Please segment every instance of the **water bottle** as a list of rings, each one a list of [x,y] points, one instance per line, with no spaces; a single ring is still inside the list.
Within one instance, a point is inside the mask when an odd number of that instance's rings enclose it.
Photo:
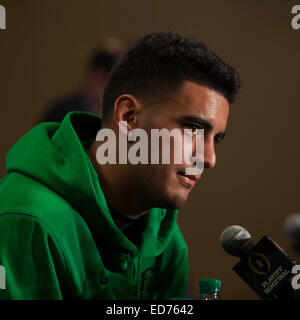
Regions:
[[[220,299],[221,285],[221,280],[217,279],[200,279],[199,284],[200,300],[218,300]]]

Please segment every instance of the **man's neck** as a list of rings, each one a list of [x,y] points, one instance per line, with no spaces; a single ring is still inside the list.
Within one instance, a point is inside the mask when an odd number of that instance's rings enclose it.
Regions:
[[[117,212],[131,219],[137,219],[149,211],[150,207],[145,206],[140,197],[137,197],[136,192],[133,188],[137,187],[128,183],[131,179],[127,176],[126,165],[108,164],[100,165],[96,159],[96,152],[101,143],[95,140],[87,151],[87,153],[98,176],[100,185],[106,199],[108,206],[112,207]]]

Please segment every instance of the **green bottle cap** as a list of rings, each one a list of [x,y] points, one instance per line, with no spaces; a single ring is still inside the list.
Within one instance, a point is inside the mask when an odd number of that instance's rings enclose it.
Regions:
[[[221,280],[217,279],[200,279],[199,281],[200,293],[213,293],[220,292],[221,290]]]

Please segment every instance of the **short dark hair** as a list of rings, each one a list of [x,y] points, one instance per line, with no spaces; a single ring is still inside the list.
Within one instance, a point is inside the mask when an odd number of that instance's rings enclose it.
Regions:
[[[191,39],[177,33],[169,32],[161,32],[147,35],[136,41],[131,48],[113,68],[111,72],[104,92],[103,101],[103,118],[106,119],[112,115],[114,103],[118,96],[125,94],[131,94],[142,99],[167,97],[181,88],[185,80],[192,81],[208,87],[214,89],[225,97],[229,103],[233,103],[240,88],[240,83],[239,76],[235,69],[226,63],[214,52],[203,43],[196,39]]]

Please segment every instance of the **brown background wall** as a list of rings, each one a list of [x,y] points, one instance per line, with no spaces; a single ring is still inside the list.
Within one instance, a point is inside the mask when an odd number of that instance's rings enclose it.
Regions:
[[[217,277],[223,280],[223,299],[257,299],[256,295],[230,270],[237,260],[224,253],[219,244],[219,237],[222,230],[230,224],[240,224],[248,229],[257,242],[265,233],[270,235],[286,249],[295,258],[300,260],[289,246],[290,242],[283,232],[282,223],[287,215],[300,209],[299,189],[300,171],[298,167],[300,158],[299,140],[300,136],[299,127],[300,110],[299,105],[299,72],[300,30],[296,31],[291,28],[291,9],[295,1],[279,0],[200,0],[149,0],[111,1],[89,0],[1,0],[0,4],[6,6],[7,18],[7,30],[0,30],[0,174],[4,174],[5,154],[15,141],[35,124],[42,111],[53,98],[69,91],[81,83],[86,59],[91,50],[105,38],[114,35],[130,42],[147,32],[164,30],[177,31],[200,39],[214,49],[227,61],[236,67],[240,73],[243,85],[243,90],[238,100],[231,108],[231,116],[225,141],[217,149],[218,162],[215,169],[207,171],[199,184],[192,193],[189,202],[181,212],[179,220],[189,248],[193,292],[197,295],[197,280],[204,277]]]

